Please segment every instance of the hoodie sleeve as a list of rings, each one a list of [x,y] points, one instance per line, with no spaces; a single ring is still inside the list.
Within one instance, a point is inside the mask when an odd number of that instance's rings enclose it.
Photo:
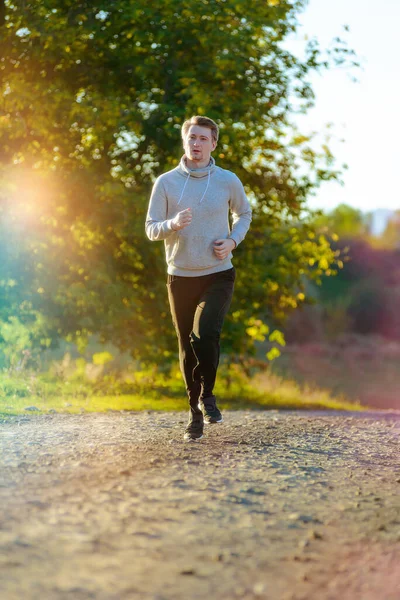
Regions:
[[[147,237],[152,241],[156,241],[163,240],[170,236],[174,231],[172,228],[172,219],[168,220],[166,219],[167,215],[168,203],[165,189],[160,177],[155,182],[152,191],[145,223],[145,229]]]
[[[243,186],[238,177],[234,174],[230,187],[231,191],[230,204],[230,208],[232,215],[232,230],[229,236],[229,238],[234,240],[236,247],[244,239],[249,228],[252,218],[252,211]]]

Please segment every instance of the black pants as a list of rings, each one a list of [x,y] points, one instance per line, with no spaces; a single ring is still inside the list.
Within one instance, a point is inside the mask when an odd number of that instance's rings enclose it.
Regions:
[[[233,268],[218,273],[196,277],[185,277],[169,275],[167,280],[168,294],[173,323],[178,337],[180,367],[185,383],[192,412],[198,412],[197,406],[199,399],[204,399],[212,397],[215,383],[220,353],[220,336],[224,319],[231,303],[236,272]]]

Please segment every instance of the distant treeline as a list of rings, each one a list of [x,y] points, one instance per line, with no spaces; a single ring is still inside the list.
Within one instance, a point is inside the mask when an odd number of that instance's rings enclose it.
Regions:
[[[343,266],[335,277],[322,277],[321,286],[312,292],[316,299],[315,304],[292,313],[284,329],[288,342],[297,343],[332,340],[347,333],[381,336],[389,340],[400,340],[400,211],[394,211],[383,232],[378,236],[371,235],[370,230],[371,219],[369,215],[345,205],[340,205],[330,213],[318,218],[316,227],[322,231],[328,229],[336,232],[340,238],[332,243],[332,248],[340,250],[343,261]]]

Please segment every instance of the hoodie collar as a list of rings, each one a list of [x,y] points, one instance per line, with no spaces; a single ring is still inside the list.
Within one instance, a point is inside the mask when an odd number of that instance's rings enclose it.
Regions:
[[[208,165],[199,169],[188,169],[186,162],[186,157],[187,156],[183,155],[177,168],[180,173],[185,176],[197,177],[198,178],[206,177],[215,170],[215,161],[213,157],[210,157],[210,161]]]

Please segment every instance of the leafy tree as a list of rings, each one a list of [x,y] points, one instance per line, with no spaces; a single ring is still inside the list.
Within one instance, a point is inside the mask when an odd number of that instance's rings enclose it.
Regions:
[[[297,29],[297,16],[306,2],[271,0],[250,4],[243,0],[204,0],[199,11],[199,2],[162,0],[153,5],[146,1],[27,0],[23,3],[0,1],[0,180],[14,183],[13,199],[15,209],[32,211],[32,231],[25,243],[35,258],[35,287],[41,290],[39,305],[57,325],[57,334],[84,340],[93,332],[140,357],[165,357],[175,346],[166,303],[162,244],[150,244],[144,237],[144,220],[150,188],[155,175],[174,166],[181,153],[179,131],[183,119],[192,114],[207,114],[220,124],[221,135],[216,157],[218,164],[237,173],[246,187],[255,210],[251,233],[236,253],[239,275],[235,300],[229,325],[231,351],[249,353],[264,323],[282,322],[288,312],[305,301],[304,278],[319,281],[322,274],[334,274],[338,259],[325,234],[317,235],[305,200],[322,182],[341,175],[326,144],[317,152],[310,137],[303,136],[293,125],[292,115],[313,105],[314,97],[309,81],[310,72],[353,62],[353,53],[340,39],[324,54],[315,39],[308,42],[304,59],[297,58],[282,46],[286,36]]]

